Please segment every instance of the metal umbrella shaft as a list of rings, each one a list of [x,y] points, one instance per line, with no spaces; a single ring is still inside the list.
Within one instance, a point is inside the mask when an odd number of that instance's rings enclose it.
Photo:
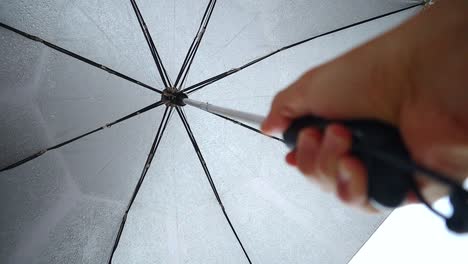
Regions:
[[[263,122],[266,117],[259,115],[227,108],[218,106],[206,102],[202,102],[195,100],[186,98],[182,100],[186,104],[200,109],[208,112],[221,115],[243,122],[247,122],[251,124],[260,126]]]

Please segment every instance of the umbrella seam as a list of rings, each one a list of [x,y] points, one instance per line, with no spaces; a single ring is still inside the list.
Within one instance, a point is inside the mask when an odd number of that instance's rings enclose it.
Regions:
[[[13,169],[20,166],[41,156],[48,152],[62,147],[81,139],[97,132],[105,129],[127,120],[146,112],[158,107],[163,104],[160,100],[157,102],[136,111],[121,118],[90,131],[84,134],[80,135],[48,148],[39,151],[34,154],[20,160],[5,167],[0,169],[0,173],[1,172]]]
[[[250,258],[231,221],[218,192],[210,173],[205,160],[204,159],[200,149],[184,113],[178,105],[176,109],[179,116],[181,120],[192,143],[192,144],[202,166],[208,181],[209,181],[212,190],[216,198],[225,218],[229,225],[241,248],[246,258],[250,264],[252,263]]]
[[[136,2],[136,0],[130,0],[133,8],[137,17],[139,23],[143,34],[145,38],[151,53],[154,60],[160,76],[165,88],[168,88],[172,86],[171,82],[165,68],[161,58],[157,50],[150,33]]]
[[[8,30],[20,35],[33,41],[41,43],[59,52],[74,58],[78,60],[100,69],[105,71],[118,77],[126,80],[157,93],[162,94],[162,91],[149,85],[123,74],[104,65],[91,60],[78,54],[61,47],[39,37],[25,32],[0,22],[0,27]]]
[[[222,73],[211,77],[205,80],[190,86],[181,91],[190,94],[199,90],[209,85],[233,74],[253,65],[270,57],[276,54],[313,40],[331,34],[375,20],[401,12],[402,12],[415,7],[425,5],[425,2],[419,2],[419,3],[396,10],[383,14],[363,20],[359,21],[349,25],[345,26],[323,33],[305,39],[285,46],[260,57],[259,57],[236,68],[234,68]]]
[[[160,143],[166,129],[171,115],[173,110],[173,107],[166,106],[162,119],[157,132],[146,161],[137,184],[133,192],[130,200],[127,206],[121,222],[119,226],[119,229],[113,245],[112,250],[108,263],[111,264],[115,253],[118,247],[126,222],[129,213],[137,196],[142,185],[145,179]]]
[[[178,75],[176,81],[174,85],[176,88],[182,78],[179,89],[182,87],[185,81],[197,52],[200,44],[212,15],[214,8],[216,4],[216,0],[210,0],[208,5],[202,18],[198,31],[193,40],[191,45],[188,50],[185,58]]]

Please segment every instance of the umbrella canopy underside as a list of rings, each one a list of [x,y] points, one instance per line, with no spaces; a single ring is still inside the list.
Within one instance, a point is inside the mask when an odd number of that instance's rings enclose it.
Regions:
[[[310,68],[319,65],[398,24],[422,9],[423,2],[410,0],[373,0],[229,1],[187,0],[157,1],[67,0],[23,1],[2,0],[0,6],[0,177],[0,263],[347,263],[387,216],[369,216],[344,207],[332,195],[323,193],[282,161],[287,149],[282,142],[261,134],[256,127],[236,123],[194,108],[167,106],[160,102],[163,89],[174,87],[192,98],[263,115],[267,113],[274,95]]]

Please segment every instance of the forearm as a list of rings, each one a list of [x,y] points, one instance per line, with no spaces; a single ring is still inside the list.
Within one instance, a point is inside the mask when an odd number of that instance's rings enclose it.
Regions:
[[[427,137],[432,140],[424,140],[419,136],[415,135],[408,140],[411,147],[420,149],[415,158],[433,167],[450,173],[461,181],[468,175],[468,0],[440,0],[400,27],[399,32],[407,42],[408,48],[408,80],[411,84],[409,87],[410,91],[402,107],[414,109],[411,111],[401,110],[406,114],[416,114],[412,117],[401,118],[401,120],[419,120],[411,123],[407,122],[401,125],[403,130],[410,130],[417,129],[425,132]]]

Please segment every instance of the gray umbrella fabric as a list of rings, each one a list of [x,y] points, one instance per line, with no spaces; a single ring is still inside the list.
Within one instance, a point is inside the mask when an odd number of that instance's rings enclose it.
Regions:
[[[161,102],[161,92],[171,86],[187,93],[191,98],[260,114],[266,114],[275,94],[308,70],[395,26],[418,12],[425,3],[407,0],[307,1],[148,1],[92,1],[47,0],[38,2],[5,0],[0,3],[0,143],[0,263],[347,263],[384,219],[386,215],[370,216],[344,207],[331,195],[323,193],[282,161],[287,149],[281,142],[222,118],[187,107],[168,107]]]

